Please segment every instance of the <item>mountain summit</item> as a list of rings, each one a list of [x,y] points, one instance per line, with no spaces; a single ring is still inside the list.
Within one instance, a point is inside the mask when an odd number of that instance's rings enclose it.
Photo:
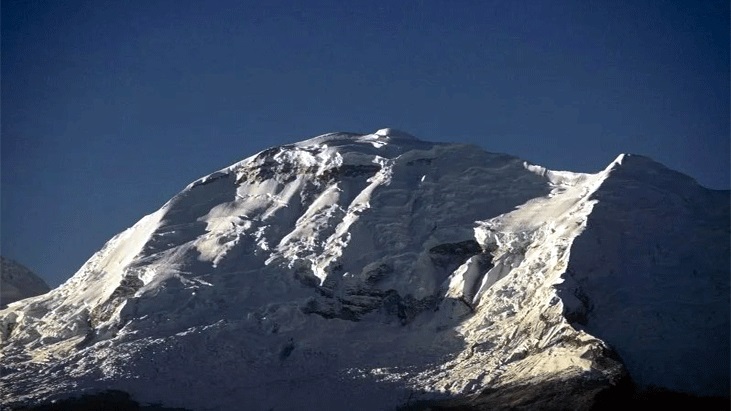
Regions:
[[[29,269],[13,260],[0,256],[0,307],[4,307],[13,302],[46,293],[51,289],[44,281]]]
[[[486,152],[475,146],[421,141],[406,133],[385,128],[373,134],[333,133],[264,151],[191,183],[162,207],[112,239],[60,287],[41,297],[14,304],[0,312],[3,363],[0,394],[3,404],[23,406],[110,388],[130,393],[137,401],[198,410],[259,409],[390,409],[435,403],[482,408],[590,409],[631,382],[639,389],[661,389],[703,396],[727,396],[729,384],[729,192],[704,189],[689,178],[641,156],[624,155],[596,174],[551,171],[509,155]]]

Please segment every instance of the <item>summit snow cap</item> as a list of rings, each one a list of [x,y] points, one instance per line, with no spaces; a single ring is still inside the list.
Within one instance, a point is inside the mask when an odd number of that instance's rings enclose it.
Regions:
[[[611,389],[628,374],[637,388],[654,387],[699,395],[726,395],[729,385],[729,308],[728,245],[729,193],[704,189],[686,177],[642,156],[620,156],[611,167],[593,174],[551,170],[507,154],[488,152],[472,145],[426,141],[387,127],[371,133],[335,132],[264,150],[191,183],[159,209],[108,241],[71,279],[53,291],[0,309],[0,355],[3,369],[13,370],[0,376],[0,403],[8,407],[42,404],[64,396],[109,389],[127,392],[137,401],[195,410],[259,409],[373,409],[390,409],[445,400],[456,406],[496,409],[513,403],[516,408],[591,409],[600,390]]]
[[[393,128],[385,128],[378,130],[375,134],[379,136],[386,137],[412,139],[416,140],[416,137],[406,132]]]

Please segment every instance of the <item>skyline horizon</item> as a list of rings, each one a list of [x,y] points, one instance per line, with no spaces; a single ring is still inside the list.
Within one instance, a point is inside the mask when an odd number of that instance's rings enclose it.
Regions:
[[[551,169],[596,173],[623,152],[645,155],[714,189],[731,189],[731,87],[729,34],[731,5],[726,1],[672,3],[622,1],[589,5],[579,0],[508,2],[493,0],[460,3],[374,1],[353,6],[330,0],[269,4],[224,0],[211,4],[194,0],[154,0],[126,3],[103,0],[96,2],[3,2],[0,30],[2,83],[0,136],[0,253],[17,260],[56,285],[70,276],[111,237],[161,205],[191,181],[265,149],[334,131],[372,132],[382,127],[400,128],[424,140],[474,144],[488,151],[510,154]]]
[[[21,265],[28,268],[46,282],[52,289],[56,288],[68,280],[91,258],[109,241],[115,236],[133,225],[144,217],[157,211],[171,198],[193,182],[246,159],[254,156],[261,152],[269,149],[283,146],[334,133],[353,133],[362,135],[375,134],[380,130],[389,129],[408,134],[416,139],[435,143],[456,144],[462,144],[458,142],[449,142],[425,140],[401,128],[388,126],[390,127],[381,127],[371,132],[365,132],[353,130],[346,130],[330,131],[316,135],[304,137],[298,140],[286,141],[282,143],[268,146],[256,152],[248,154],[238,160],[201,175],[192,179],[157,207],[144,213],[127,227],[105,240],[99,245],[98,249],[88,256],[80,266],[65,278],[56,283],[50,281],[45,275],[34,270],[23,262],[11,256],[1,255],[5,258],[12,260]],[[538,162],[534,162],[530,160],[511,153],[504,153],[500,152],[500,154],[506,154],[524,161],[531,165],[535,165],[543,167],[551,171],[566,171],[575,173],[590,174],[595,174],[600,172],[610,166],[621,157],[626,155],[641,156],[649,159],[673,171],[678,172],[692,179],[700,186],[707,189],[717,191],[726,191],[731,192],[731,189],[719,189],[708,187],[700,183],[697,179],[690,175],[682,172],[641,153],[619,153],[605,164],[606,165],[594,171],[588,171],[584,172],[558,168],[552,168],[546,167]],[[488,152],[492,152],[477,144],[471,143],[461,143],[472,145],[480,148]]]

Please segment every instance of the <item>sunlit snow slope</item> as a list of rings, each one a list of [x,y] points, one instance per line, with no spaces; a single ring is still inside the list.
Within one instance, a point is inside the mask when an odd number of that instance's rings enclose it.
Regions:
[[[158,210],[109,241],[68,282],[44,296],[12,304],[0,313],[2,352],[1,401],[6,404],[34,404],[61,397],[112,388],[128,392],[137,400],[197,410],[258,409],[388,409],[429,399],[486,397],[500,389],[555,383],[554,387],[580,387],[586,395],[551,401],[554,393],[525,391],[525,397],[548,398],[547,408],[590,408],[594,395],[629,376],[642,387],[653,386],[703,395],[729,395],[729,263],[729,193],[707,190],[689,179],[643,157],[624,155],[597,174],[550,171],[508,155],[488,153],[475,146],[424,142],[402,132],[386,129],[370,134],[335,133],[267,150],[192,183]]]

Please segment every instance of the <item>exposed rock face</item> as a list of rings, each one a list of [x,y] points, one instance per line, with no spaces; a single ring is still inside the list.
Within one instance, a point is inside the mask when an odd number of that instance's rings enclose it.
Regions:
[[[720,336],[701,340],[701,335],[728,328],[728,241],[719,241],[728,234],[728,192],[711,192],[649,160],[625,155],[596,175],[551,171],[503,154],[488,153],[471,146],[422,142],[403,132],[385,129],[373,134],[336,133],[267,150],[192,183],[157,211],[112,239],[67,282],[48,294],[0,311],[0,334],[3,356],[0,398],[6,404],[32,404],[86,392],[114,389],[130,393],[135,400],[191,409],[353,409],[389,409],[410,405],[501,408],[589,409],[632,377],[640,387],[657,386],[704,395],[727,395],[728,370],[711,363],[728,352],[728,340]],[[709,353],[665,367],[664,355],[644,355],[643,341],[651,341],[659,354],[689,342]],[[685,372],[699,377],[691,383],[681,381]],[[643,330],[621,333],[634,323]]]
[[[0,308],[4,307],[13,302],[30,297],[36,296],[47,292],[51,289],[45,282],[29,269],[14,261],[0,256]]]

